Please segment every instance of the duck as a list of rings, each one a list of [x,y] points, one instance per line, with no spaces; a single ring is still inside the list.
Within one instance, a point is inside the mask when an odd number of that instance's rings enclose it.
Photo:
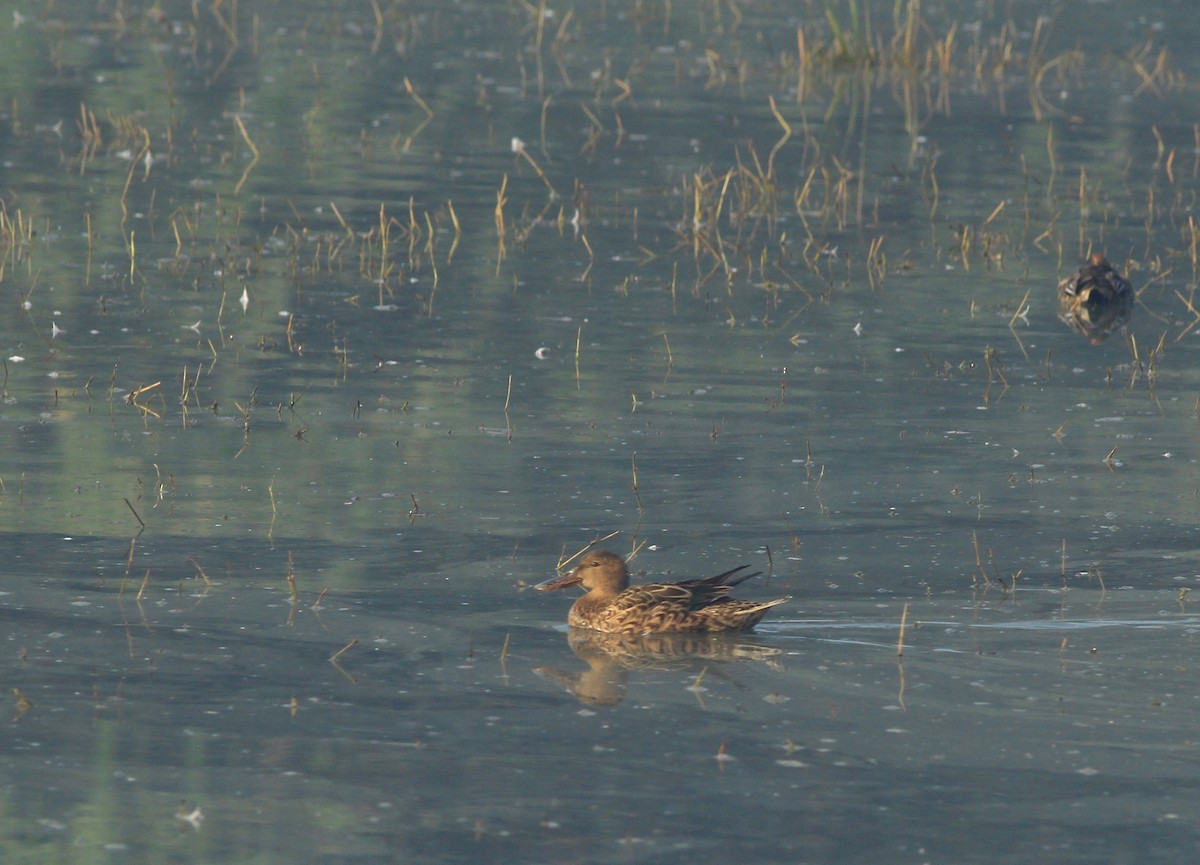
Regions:
[[[1108,261],[1102,253],[1095,252],[1090,257],[1087,263],[1074,274],[1062,280],[1058,287],[1061,302],[1065,304],[1081,304],[1092,306],[1119,302],[1124,303],[1132,296],[1132,286]]]
[[[1069,328],[1087,339],[1093,344],[1100,344],[1114,332],[1125,327],[1131,319],[1136,296],[1130,284],[1107,260],[1102,253],[1092,253],[1087,264],[1060,282],[1058,288],[1058,316]]]
[[[612,634],[638,634],[704,632],[709,633],[746,631],[757,625],[770,608],[788,602],[789,596],[761,602],[729,598],[730,589],[762,572],[741,573],[751,566],[743,565],[710,577],[671,583],[654,583],[631,586],[627,564],[622,557],[607,550],[586,552],[578,565],[569,573],[549,579],[534,587],[547,592],[579,585],[589,591],[575,601],[568,614],[569,626]]]

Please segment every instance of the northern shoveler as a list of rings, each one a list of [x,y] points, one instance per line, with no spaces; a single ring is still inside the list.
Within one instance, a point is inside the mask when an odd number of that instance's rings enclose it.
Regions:
[[[1103,254],[1096,252],[1090,256],[1089,262],[1072,275],[1061,281],[1059,285],[1059,294],[1065,299],[1070,298],[1072,302],[1093,305],[1122,301],[1132,294],[1131,284],[1111,265]]]
[[[614,634],[641,634],[671,632],[716,632],[748,630],[758,623],[770,608],[791,599],[786,597],[763,602],[752,602],[728,597],[731,588],[760,573],[740,574],[750,566],[744,565],[712,577],[679,582],[630,586],[627,565],[620,556],[608,551],[592,551],[585,554],[577,567],[568,574],[545,581],[534,588],[551,591],[577,585],[590,590],[573,604],[568,616],[570,626]]]
[[[1106,259],[1101,253],[1093,253],[1087,264],[1074,274],[1062,280],[1058,285],[1059,318],[1071,328],[1094,344],[1101,343],[1116,330],[1125,326],[1131,319],[1136,295],[1130,284]]]

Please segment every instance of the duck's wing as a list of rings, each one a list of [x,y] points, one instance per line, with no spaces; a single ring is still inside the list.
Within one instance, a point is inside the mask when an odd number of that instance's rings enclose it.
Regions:
[[[635,585],[624,590],[616,597],[610,606],[629,610],[656,607],[677,607],[685,610],[691,605],[695,592],[689,582],[680,583],[662,583]]]
[[[687,588],[676,584],[647,584],[628,588],[620,593],[594,615],[594,620],[587,622],[588,626],[600,631],[612,634],[636,634],[678,630],[692,615],[689,608],[692,594]]]
[[[1087,286],[1091,283],[1090,268],[1083,268],[1063,279],[1058,286],[1060,294],[1070,298],[1074,298],[1080,295],[1081,291],[1085,291]]]
[[[686,581],[687,584],[703,583],[705,584],[722,585],[728,587],[732,587],[761,574],[763,572],[758,571],[746,574],[739,574],[752,566],[748,565],[742,565],[712,577],[696,580]]]
[[[1087,265],[1060,283],[1059,289],[1062,294],[1074,298],[1079,298],[1084,301],[1111,300],[1123,297],[1132,292],[1132,286],[1123,276],[1105,261],[1101,263]]]
[[[1132,291],[1132,286],[1128,280],[1115,270],[1110,268],[1110,281],[1112,289],[1117,297],[1124,297],[1130,295]]]
[[[596,621],[588,624],[595,629],[611,633],[648,633],[678,630],[706,630],[704,620],[697,617],[698,612],[734,603],[728,596],[732,588],[760,572],[742,574],[749,566],[744,565],[711,577],[671,583],[654,583],[631,586],[620,593],[596,613]]]
[[[610,606],[625,609],[669,608],[684,611],[700,609],[727,599],[731,590],[740,583],[760,573],[739,574],[750,566],[745,565],[711,577],[683,581],[675,583],[656,583],[631,586],[616,597]]]
[[[695,610],[728,600],[728,596],[732,589],[743,582],[761,574],[761,572],[739,573],[751,566],[743,565],[712,577],[681,582],[675,585],[688,591],[690,595],[688,607]]]

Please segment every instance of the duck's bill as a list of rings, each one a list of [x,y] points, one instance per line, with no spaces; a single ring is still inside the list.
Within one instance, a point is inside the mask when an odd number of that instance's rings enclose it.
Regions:
[[[569,574],[553,577],[532,587],[541,591],[553,591],[577,585],[581,582],[581,578],[573,573],[567,573]]]

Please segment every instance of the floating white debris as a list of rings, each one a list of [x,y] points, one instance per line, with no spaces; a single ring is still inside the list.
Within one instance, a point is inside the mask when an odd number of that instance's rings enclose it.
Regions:
[[[244,288],[240,299],[240,303],[244,313],[248,309],[249,301],[248,289]]]
[[[181,807],[180,811],[176,814],[178,820],[188,823],[198,830],[204,822],[205,816],[202,810],[198,807],[189,812]]]

